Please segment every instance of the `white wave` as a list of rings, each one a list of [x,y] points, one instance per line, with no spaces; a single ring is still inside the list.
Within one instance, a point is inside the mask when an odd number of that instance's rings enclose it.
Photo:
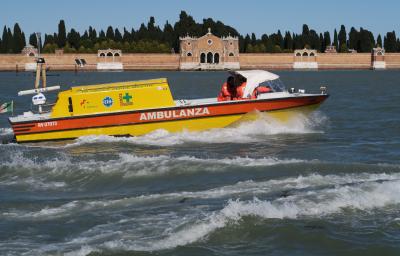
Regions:
[[[293,134],[322,133],[317,128],[325,123],[327,118],[317,111],[314,115],[308,116],[299,115],[283,123],[267,116],[262,115],[256,120],[242,123],[234,127],[214,129],[198,132],[194,132],[184,131],[176,133],[171,133],[162,129],[157,130],[145,135],[136,137],[115,137],[103,135],[99,136],[84,136],[79,138],[74,142],[65,146],[72,147],[94,143],[118,143],[122,142],[127,143],[143,145],[162,146],[169,146],[178,145],[186,143],[240,143],[244,143],[257,142],[264,136],[280,134]]]
[[[123,153],[119,154],[117,159],[103,160],[105,161],[95,160],[86,160],[75,161],[70,156],[65,156],[44,161],[39,161],[38,159],[25,157],[22,153],[18,152],[2,164],[3,167],[13,168],[14,173],[16,172],[20,174],[27,170],[36,170],[37,174],[34,178],[40,177],[40,173],[44,175],[43,179],[56,176],[60,174],[64,174],[72,176],[80,174],[89,175],[94,179],[93,173],[114,174],[122,174],[124,178],[163,175],[170,173],[183,173],[205,171],[225,171],[233,166],[251,167],[260,166],[271,166],[275,165],[301,163],[306,161],[295,159],[280,159],[272,157],[264,158],[255,158],[241,157],[217,159],[209,158],[198,158],[191,156],[185,156],[175,157],[167,155],[151,156],[140,156]],[[21,180],[17,180],[9,178],[2,181],[5,186],[7,184],[3,182],[11,182],[10,185],[15,185],[15,182],[26,183]],[[60,184],[56,183],[52,185],[60,186]]]
[[[259,217],[265,219],[285,219],[283,218],[295,219],[301,217],[316,217],[320,218],[330,214],[340,213],[344,209],[367,210],[375,208],[380,208],[391,205],[400,204],[400,180],[377,183],[370,183],[352,187],[347,186],[331,189],[327,189],[323,191],[298,195],[272,201],[265,201],[255,198],[249,201],[229,200],[227,205],[223,209],[218,212],[213,213],[206,219],[176,232],[171,233],[168,237],[149,244],[144,248],[139,248],[134,244],[121,244],[116,241],[110,241],[103,244],[107,248],[116,249],[115,245],[128,250],[143,250],[150,251],[168,249],[192,243],[201,240],[216,230],[224,227],[232,223],[236,223],[244,217],[249,216]]]
[[[0,136],[7,135],[11,135],[13,132],[12,128],[0,128]]]
[[[383,173],[376,174],[362,173],[357,174],[329,175],[311,174],[307,176],[290,177],[282,179],[272,180],[257,182],[251,180],[237,183],[232,185],[228,185],[202,191],[185,191],[170,193],[144,195],[133,197],[128,197],[119,199],[99,200],[75,200],[56,207],[47,207],[35,212],[9,212],[3,213],[3,216],[18,218],[28,218],[47,219],[63,217],[76,213],[87,211],[100,210],[109,207],[114,207],[125,208],[133,205],[139,202],[144,202],[154,200],[165,202],[168,200],[173,200],[177,201],[184,198],[194,198],[205,199],[231,197],[248,195],[253,196],[267,194],[271,192],[277,192],[289,190],[321,187],[360,184],[368,182],[395,181],[400,180],[400,173],[389,174]]]
[[[216,211],[205,213],[191,206],[184,216],[177,214],[173,216],[162,214],[124,219],[114,223],[102,224],[94,227],[68,242],[56,246],[71,255],[86,255],[93,251],[112,250],[141,251],[154,251],[168,249],[200,241],[206,238],[215,231],[230,225],[236,225],[246,217],[251,216],[267,220],[272,219],[323,218],[331,214],[348,214],[352,210],[368,211],[375,208],[396,207],[400,204],[400,173],[389,174],[385,173],[370,174],[365,172],[341,175],[324,175],[315,174],[261,182],[248,181],[204,191],[170,193],[119,199],[115,200],[90,202],[91,208],[83,203],[74,201],[55,209],[45,208],[36,215],[58,214],[69,207],[76,209],[86,208],[86,210],[92,210],[96,207],[106,207],[117,204],[125,209],[136,200],[150,200],[156,198],[164,200],[169,197],[175,199],[185,197],[211,197],[232,196],[238,193],[256,192],[253,195],[260,195],[264,192],[278,189],[316,187],[310,190],[300,190],[286,197],[281,197],[271,200],[262,200],[255,197],[251,200],[229,199],[222,209]],[[315,189],[324,185],[328,185],[321,189]]]

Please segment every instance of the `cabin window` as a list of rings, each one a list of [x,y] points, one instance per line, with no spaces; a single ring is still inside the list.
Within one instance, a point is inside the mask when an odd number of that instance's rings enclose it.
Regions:
[[[68,107],[69,112],[72,113],[73,112],[73,108],[72,99],[70,96],[68,99],[69,104]]]

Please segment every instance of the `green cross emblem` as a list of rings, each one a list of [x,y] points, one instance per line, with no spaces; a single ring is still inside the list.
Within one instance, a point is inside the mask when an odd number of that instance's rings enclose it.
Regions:
[[[126,93],[122,98],[124,99],[126,103],[129,103],[132,98],[131,94],[130,96],[129,93]]]

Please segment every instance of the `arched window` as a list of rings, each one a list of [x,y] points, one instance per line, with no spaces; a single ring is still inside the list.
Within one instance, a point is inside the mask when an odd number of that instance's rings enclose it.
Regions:
[[[217,63],[215,64],[219,63],[219,53],[215,53],[214,58],[214,63]]]
[[[229,54],[230,57],[233,57],[234,55],[233,51],[232,53],[231,51]]]
[[[295,55],[300,57],[301,55],[301,53],[297,52],[299,53],[295,53],[297,54]]]
[[[312,52],[311,51],[310,56],[314,56],[316,55]]]
[[[32,57],[36,55],[32,52],[30,52],[29,55],[30,56]]]
[[[113,56],[112,52],[108,52],[107,55],[107,56],[112,57]]]
[[[115,57],[119,57],[120,55],[118,52],[114,54]]]
[[[190,53],[189,51],[187,54],[188,57],[191,57],[192,55],[191,51]]]
[[[309,53],[305,52],[304,51],[303,56],[308,56],[308,54]]]
[[[100,53],[100,57],[105,57],[105,53]]]
[[[200,58],[200,63],[205,63],[206,61],[206,57],[205,53],[201,53]]]
[[[207,55],[207,63],[213,63],[213,54],[210,52],[208,52]]]
[[[382,56],[383,55],[381,51],[378,51],[377,54],[378,56]]]

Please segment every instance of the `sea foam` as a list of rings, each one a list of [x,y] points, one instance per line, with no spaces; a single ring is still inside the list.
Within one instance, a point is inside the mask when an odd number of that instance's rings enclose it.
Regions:
[[[284,134],[294,134],[323,133],[319,128],[328,122],[328,118],[318,111],[309,116],[305,116],[300,114],[290,119],[284,123],[270,117],[260,114],[259,118],[253,121],[249,121],[241,123],[236,126],[209,130],[198,132],[194,132],[184,131],[175,133],[171,133],[162,129],[157,130],[145,135],[136,137],[115,137],[102,135],[100,136],[84,136],[79,138],[74,142],[65,146],[68,147],[74,147],[86,144],[99,143],[116,143],[121,142],[133,144],[157,146],[170,146],[188,143],[209,143],[213,144],[224,143],[236,143],[238,144],[256,142],[260,140],[260,137],[271,135]]]

